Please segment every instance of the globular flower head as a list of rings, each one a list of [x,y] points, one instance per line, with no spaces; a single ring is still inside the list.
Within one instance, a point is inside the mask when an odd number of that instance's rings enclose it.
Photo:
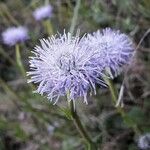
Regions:
[[[33,12],[33,16],[35,19],[35,20],[39,21],[44,19],[49,18],[52,16],[52,6],[50,5],[44,5],[46,6],[42,6],[38,8]]]
[[[143,150],[147,150],[150,149],[150,133],[148,133],[144,135],[139,138],[138,143],[139,148]]]
[[[120,33],[120,31],[113,30],[109,28],[107,28],[101,31],[99,29],[98,31],[93,33],[94,34],[89,34],[87,35],[87,39],[85,40],[85,44],[90,45],[88,46],[92,48],[90,49],[94,49],[98,51],[99,51],[100,58],[99,62],[105,64],[105,69],[109,70],[110,74],[112,78],[118,75],[120,72],[123,66],[129,63],[133,55],[133,53],[134,49],[133,44],[129,37],[125,34],[124,33]]]
[[[24,26],[21,26],[17,27],[11,27],[5,30],[2,34],[3,42],[7,45],[12,46],[18,43],[19,42],[23,42],[29,38],[28,33],[28,32],[27,28],[23,27]]]
[[[52,99],[58,100],[60,96],[65,96],[69,92],[70,100],[74,100],[80,97],[84,97],[84,102],[88,103],[86,98],[88,91],[95,91],[95,83],[99,83],[100,85],[104,85],[103,81],[99,77],[101,74],[102,67],[98,65],[98,57],[99,57],[95,51],[91,51],[88,47],[82,44],[84,37],[80,40],[79,37],[72,37],[70,33],[66,34],[64,33],[63,35],[53,36],[48,39],[41,39],[41,46],[36,46],[34,52],[33,50],[34,56],[30,60],[30,72],[27,73],[31,78],[28,82],[33,82],[38,84],[38,88],[36,92],[40,93],[41,95],[46,94],[49,99],[54,100]]]

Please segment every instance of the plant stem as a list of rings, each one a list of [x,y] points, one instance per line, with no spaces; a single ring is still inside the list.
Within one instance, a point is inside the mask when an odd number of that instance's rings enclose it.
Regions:
[[[43,22],[47,33],[49,34],[47,35],[52,35],[53,33],[53,28],[50,20],[48,19],[47,19]]]
[[[110,81],[107,77],[105,78],[104,78],[106,82],[109,87],[109,89],[111,93],[113,104],[115,105],[117,101],[117,95],[116,97],[117,94],[115,89],[113,85],[111,79]]]
[[[107,78],[105,78],[105,80],[109,87],[110,92],[112,97],[113,105],[115,106],[117,102],[117,93],[115,88],[111,80]],[[120,107],[116,107],[118,112],[120,113],[123,118],[125,117],[125,113],[123,109],[119,106]]]
[[[109,87],[109,89],[111,93],[112,99],[114,106],[116,105],[117,101],[117,93],[115,88],[111,80],[106,77],[104,77],[105,82],[106,82]],[[134,123],[133,122],[130,118],[129,119],[121,106],[119,106],[117,107],[116,108],[119,114],[120,113],[122,117],[122,118],[127,125],[130,123],[128,122],[130,122]],[[137,135],[141,134],[140,133],[140,131],[135,123],[133,125],[132,123],[132,128]]]
[[[67,98],[70,105],[70,109],[72,118],[76,127],[80,134],[83,138],[84,140],[87,144],[87,150],[97,150],[97,146],[96,145],[91,139],[86,130],[83,126],[79,117],[76,110],[75,109],[73,100],[70,101],[69,94],[67,94]],[[74,32],[77,21],[78,16],[78,12],[80,7],[81,0],[77,0],[76,2],[76,6],[75,6],[73,14],[73,19],[72,17],[71,23],[70,30],[69,30],[71,34],[71,36]]]
[[[26,76],[25,70],[21,60],[21,56],[20,51],[19,44],[17,44],[15,45],[16,55],[16,61],[19,68],[21,72],[24,77]]]
[[[15,46],[16,56],[16,60],[17,66],[24,78],[27,80],[26,73],[25,69],[22,62],[21,57],[19,44],[16,44]],[[32,91],[36,90],[35,89],[34,85],[31,83],[29,84]]]
[[[85,142],[86,142],[88,146],[88,150],[97,150],[95,143],[93,142],[87,132],[83,126],[79,117],[76,110],[75,111],[74,105],[72,99],[70,102],[70,109],[72,118],[76,127],[80,134],[83,138]]]
[[[74,9],[73,16],[71,23],[70,30],[69,30],[72,35],[74,32],[75,27],[77,22],[78,14],[78,13],[80,6],[81,0],[77,0],[76,5]]]

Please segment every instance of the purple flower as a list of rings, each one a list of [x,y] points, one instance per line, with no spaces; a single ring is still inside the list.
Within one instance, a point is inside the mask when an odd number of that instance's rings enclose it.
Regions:
[[[140,137],[138,141],[138,145],[141,150],[146,150],[150,149],[150,134],[148,133]]]
[[[49,18],[52,16],[52,6],[50,5],[45,5],[47,6],[43,6],[38,8],[33,12],[33,17],[34,15],[35,20],[39,21],[44,19]]]
[[[123,66],[129,63],[133,55],[134,48],[132,42],[128,36],[122,33],[119,32],[121,31],[116,31],[109,28],[103,29],[105,30],[94,32],[93,34],[89,34],[87,35],[87,39],[85,40],[85,44],[90,46],[89,47],[92,49],[99,51],[100,58],[99,63],[102,64],[100,63],[104,64],[104,68],[109,71],[110,75],[112,78],[118,75],[122,69]]]
[[[28,33],[28,32],[27,28],[23,27],[24,26],[20,26],[18,27],[11,27],[5,30],[2,34],[3,42],[7,45],[12,46],[19,42],[23,42],[29,38]]]
[[[84,40],[84,36],[81,40],[79,37],[72,37],[70,33],[66,34],[64,33],[63,35],[59,35],[53,36],[48,39],[44,39],[40,40],[41,42],[41,46],[36,46],[34,52],[33,50],[34,56],[30,58],[30,69],[31,71],[27,73],[32,77],[28,82],[33,82],[38,84],[38,89],[35,91],[43,95],[47,95],[48,99],[52,100],[54,99],[56,104],[60,96],[65,96],[69,91],[70,100],[74,100],[84,96],[84,102],[87,103],[87,95],[89,91],[92,92],[92,91],[96,92],[95,89],[95,83],[99,83],[100,85],[104,85],[103,81],[99,78],[97,78],[101,76],[102,67],[98,65],[99,56],[96,51],[90,49],[85,45],[82,44],[82,40]]]

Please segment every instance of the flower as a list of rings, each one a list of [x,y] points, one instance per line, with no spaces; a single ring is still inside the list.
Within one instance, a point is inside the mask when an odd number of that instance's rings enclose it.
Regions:
[[[148,133],[144,135],[139,138],[138,143],[139,148],[143,150],[147,150],[150,149],[150,134]]]
[[[12,46],[19,42],[23,42],[29,38],[28,33],[28,32],[27,28],[23,27],[24,26],[21,26],[17,27],[11,27],[7,29],[2,33],[2,37],[3,41],[6,45]]]
[[[100,58],[99,63],[101,63],[105,64],[105,67],[104,67],[108,72],[111,78],[112,78],[118,75],[120,72],[123,66],[130,63],[130,61],[133,55],[134,49],[132,41],[129,38],[126,34],[122,33],[120,33],[120,31],[113,30],[109,28],[107,28],[101,31],[99,29],[98,31],[93,33],[94,34],[89,34],[87,35],[87,39],[85,40],[85,44],[90,45],[88,46],[92,48],[90,49],[94,49],[98,51],[99,51]]]
[[[57,102],[60,96],[64,96],[69,94],[70,100],[74,100],[80,97],[84,97],[84,102],[87,103],[87,97],[88,91],[93,91],[96,93],[95,87],[95,83],[99,83],[101,86],[105,85],[103,81],[99,77],[101,76],[102,64],[100,67],[98,64],[99,57],[95,51],[91,51],[87,46],[82,44],[82,40],[84,40],[84,36],[81,40],[79,37],[72,37],[70,33],[64,33],[63,35],[59,35],[53,36],[48,39],[44,39],[40,40],[41,42],[41,46],[36,46],[33,52],[34,56],[30,58],[30,70],[28,74],[31,78],[28,82],[33,82],[38,84],[38,89],[35,91],[42,95],[45,94],[47,95],[48,99],[52,100],[55,99],[55,103]]]
[[[33,12],[33,17],[34,15],[35,20],[39,21],[44,19],[49,18],[52,16],[52,6],[50,5],[45,5],[47,6],[43,6],[38,8]]]

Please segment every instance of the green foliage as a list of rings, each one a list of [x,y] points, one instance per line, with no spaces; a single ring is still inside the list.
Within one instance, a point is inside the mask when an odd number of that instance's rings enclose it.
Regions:
[[[143,16],[149,19],[150,19],[150,4],[149,0],[145,0],[141,1],[141,2],[139,6],[139,9]]]
[[[145,115],[143,111],[141,111],[143,110],[138,107],[134,107],[128,112],[127,117],[131,120],[133,121],[130,123],[138,124],[138,125],[142,124],[145,119]]]
[[[17,139],[18,139],[22,141],[23,141],[27,140],[28,136],[26,134],[23,130],[22,128],[21,130],[20,124],[17,122],[12,122],[7,120],[3,118],[0,118],[0,132],[5,132],[6,130],[10,130],[12,135],[13,136]]]

